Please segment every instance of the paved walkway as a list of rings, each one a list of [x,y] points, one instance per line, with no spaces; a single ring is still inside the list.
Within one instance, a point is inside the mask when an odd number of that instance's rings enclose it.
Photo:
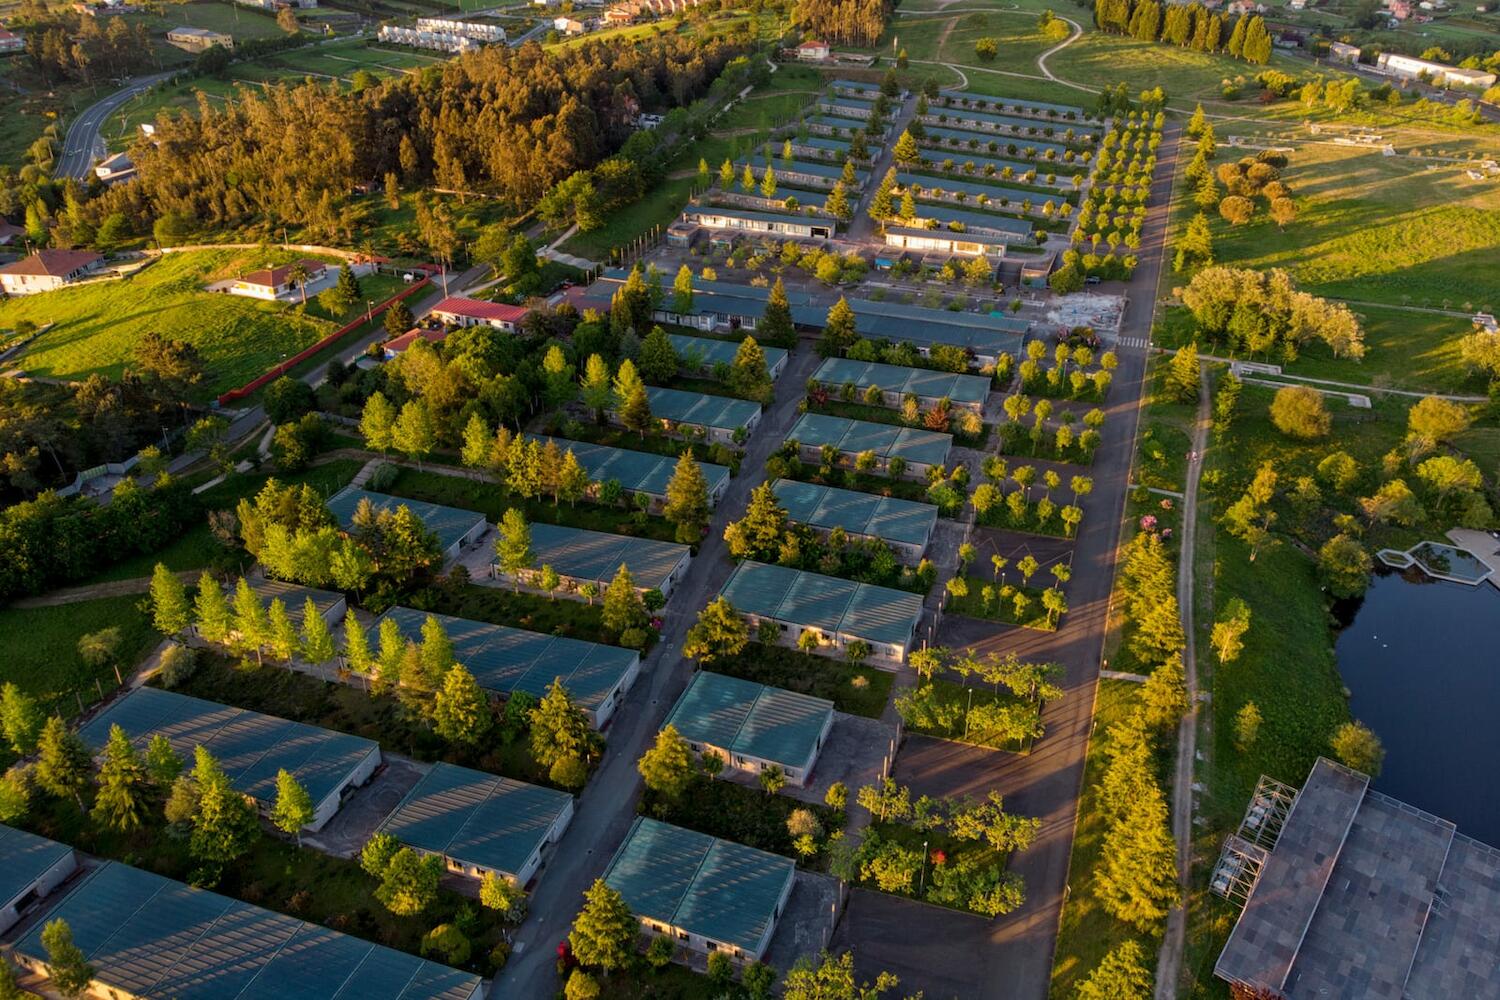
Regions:
[[[147,593],[152,579],[148,576],[57,589],[35,596],[16,600],[9,606],[20,609],[50,607],[84,602],[104,598],[142,593]],[[195,584],[202,570],[179,571],[176,575],[185,583]]]
[[[1210,424],[1210,388],[1207,369],[1200,365],[1200,391],[1182,509],[1182,526],[1177,578],[1177,595],[1186,644],[1182,655],[1186,691],[1190,706],[1180,722],[1172,797],[1173,804],[1172,831],[1176,843],[1181,902],[1170,913],[1158,960],[1155,991],[1156,1000],[1175,999],[1185,948],[1188,894],[1191,871],[1193,783],[1198,725],[1198,696],[1195,645],[1194,600],[1194,568],[1198,491]]]

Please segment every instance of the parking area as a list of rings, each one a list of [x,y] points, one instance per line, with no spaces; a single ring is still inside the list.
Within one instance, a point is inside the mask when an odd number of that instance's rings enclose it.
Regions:
[[[302,837],[304,843],[332,855],[348,858],[355,857],[380,825],[396,808],[427,770],[427,766],[407,758],[386,754],[382,765],[370,782],[356,791],[346,799],[333,819],[319,833]]]
[[[816,954],[828,945],[833,932],[839,889],[838,880],[830,876],[799,869],[795,874],[793,888],[765,956],[766,963],[783,972],[794,964],[799,957]]]
[[[898,996],[922,995],[928,1000],[974,1000],[981,997],[1012,995],[993,989],[1001,971],[993,967],[992,951],[986,947],[992,922],[984,917],[861,888],[852,889],[834,939],[834,950],[853,949],[859,978],[869,979],[886,970],[899,977]]]

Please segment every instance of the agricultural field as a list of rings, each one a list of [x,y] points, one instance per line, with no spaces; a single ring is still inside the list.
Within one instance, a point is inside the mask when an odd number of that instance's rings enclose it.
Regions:
[[[260,250],[210,250],[167,255],[129,279],[102,282],[9,300],[0,305],[0,326],[12,327],[20,320],[55,324],[17,359],[17,365],[33,374],[61,378],[82,378],[96,371],[117,378],[123,370],[137,341],[148,331],[195,344],[202,353],[210,373],[200,392],[206,398],[248,381],[282,359],[306,347],[335,330],[344,317],[329,317],[315,301],[290,305],[202,291],[205,284],[260,267],[289,262],[294,254],[268,248]],[[397,277],[373,276],[360,280],[369,298],[388,298],[401,284]],[[362,302],[350,314],[364,312]]]

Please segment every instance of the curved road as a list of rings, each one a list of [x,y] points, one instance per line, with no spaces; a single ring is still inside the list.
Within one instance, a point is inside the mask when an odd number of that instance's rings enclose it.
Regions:
[[[86,179],[96,159],[104,150],[99,132],[109,117],[127,101],[157,83],[170,77],[172,73],[160,73],[134,79],[125,87],[84,110],[70,125],[65,141],[63,153],[57,164],[56,176]]]

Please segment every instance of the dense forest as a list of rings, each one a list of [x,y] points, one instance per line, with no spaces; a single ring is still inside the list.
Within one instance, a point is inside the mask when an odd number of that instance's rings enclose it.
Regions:
[[[1241,14],[1229,30],[1224,15],[1211,12],[1200,3],[1182,4],[1164,3],[1159,0],[1095,0],[1095,23],[1101,30],[1124,34],[1145,41],[1156,41],[1205,52],[1223,52],[1256,64],[1268,63],[1272,50],[1272,40],[1261,16]]]
[[[514,49],[498,46],[461,56],[437,68],[351,92],[312,82],[242,93],[238,100],[221,106],[202,98],[196,113],[161,119],[154,140],[140,140],[131,150],[140,180],[114,189],[91,201],[86,209],[94,225],[119,211],[141,232],[163,217],[180,220],[186,228],[212,228],[258,221],[270,226],[333,222],[348,194],[359,184],[397,184],[406,189],[429,185],[494,193],[516,205],[534,204],[553,184],[625,147],[638,112],[681,106],[704,94],[728,63],[751,48],[748,34],[708,38],[664,36],[623,48],[594,43],[549,54],[533,43]]]
[[[875,45],[884,30],[893,10],[892,0],[799,0],[795,9],[794,21],[812,36],[831,43],[866,47]]]
[[[86,83],[125,76],[153,67],[155,50],[146,24],[137,22],[133,27],[120,16],[102,18],[82,14],[66,6],[49,7],[34,0],[27,0],[14,15],[13,25],[25,28],[27,55],[46,82],[55,83],[72,78]]]

